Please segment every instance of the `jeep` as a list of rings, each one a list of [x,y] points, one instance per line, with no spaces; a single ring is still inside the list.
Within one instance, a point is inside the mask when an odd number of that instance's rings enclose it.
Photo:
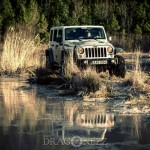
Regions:
[[[63,75],[64,75],[65,63],[64,63],[67,58],[68,54],[66,53],[71,52],[73,57],[72,61],[74,61],[79,68],[86,68],[87,66],[91,66],[95,67],[97,71],[109,71],[110,76],[114,75],[120,77],[124,78],[126,73],[125,61],[123,57],[116,54],[122,51],[122,49],[120,48],[115,47],[110,43],[111,37],[109,41],[107,37],[105,30],[103,26],[59,26],[57,27],[52,27],[50,31],[49,47],[46,51],[46,68],[52,69],[52,70],[56,69],[60,70]]]

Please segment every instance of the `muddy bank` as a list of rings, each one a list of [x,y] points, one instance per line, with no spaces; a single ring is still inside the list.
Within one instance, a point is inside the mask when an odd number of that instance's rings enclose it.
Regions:
[[[23,73],[22,76],[26,80],[32,85],[44,86],[47,88],[47,92],[42,94],[49,95],[50,92],[54,96],[50,96],[53,100],[55,99],[72,100],[76,99],[80,100],[84,102],[89,102],[112,103],[113,109],[110,111],[122,114],[123,113],[149,113],[150,103],[150,76],[149,71],[150,67],[149,62],[149,55],[144,55],[140,56],[141,62],[140,64],[141,68],[137,74],[135,74],[136,62],[135,64],[136,59],[136,55],[130,54],[123,54],[126,60],[127,72],[126,77],[122,79],[114,76],[110,77],[108,72],[104,73],[95,74],[89,77],[90,76],[83,77],[81,73],[77,73],[73,74],[70,78],[62,78],[58,71],[53,71],[42,68],[34,69],[36,68],[28,68],[28,71]],[[18,72],[18,76],[21,77],[21,76]],[[13,77],[16,77],[15,73]],[[137,77],[135,79],[132,77]]]
[[[54,100],[61,99],[72,100],[77,99],[83,102],[91,102],[106,103],[111,104],[112,108],[111,107],[110,112],[113,112],[121,114],[132,114],[140,113],[149,114],[150,112],[150,97],[149,88],[150,78],[149,74],[143,72],[145,83],[143,86],[141,83],[134,83],[135,85],[134,84],[133,86],[133,81],[130,80],[130,77],[134,75],[133,71],[127,71],[127,77],[124,79],[119,78],[115,77],[114,76],[110,78],[108,74],[108,72],[105,74],[100,75],[101,80],[100,78],[99,85],[100,83],[99,89],[94,92],[90,90],[90,92],[87,92],[87,89],[82,88],[81,79],[78,79],[78,76],[75,76],[75,79],[73,78],[68,80],[63,78],[56,74],[46,76],[46,78],[44,77],[38,79],[34,79],[34,83],[41,85],[42,84],[46,84],[47,89],[51,92],[55,91],[55,95],[53,95],[52,99]],[[73,82],[71,81],[76,80]]]

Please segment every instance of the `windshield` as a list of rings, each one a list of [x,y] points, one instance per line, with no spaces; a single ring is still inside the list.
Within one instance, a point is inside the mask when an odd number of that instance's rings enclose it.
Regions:
[[[90,27],[84,28],[78,27],[76,28],[66,28],[65,31],[65,40],[69,40],[84,39],[105,39],[105,37],[104,30],[101,28],[94,27]]]

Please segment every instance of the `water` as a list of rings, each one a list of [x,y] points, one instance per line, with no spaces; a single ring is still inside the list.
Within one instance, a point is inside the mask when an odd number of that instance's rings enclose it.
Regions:
[[[0,150],[51,150],[58,149],[56,150],[84,149],[95,150],[99,149],[130,150],[146,150],[150,149],[150,117],[145,115],[122,115],[116,114],[111,112],[111,106],[109,103],[87,102],[83,102],[80,100],[72,100],[65,98],[53,96],[58,91],[51,91],[44,86],[30,85],[22,80],[1,78],[0,81]]]

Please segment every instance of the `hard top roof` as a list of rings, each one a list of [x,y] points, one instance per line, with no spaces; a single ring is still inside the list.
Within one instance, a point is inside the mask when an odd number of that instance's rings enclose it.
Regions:
[[[60,29],[71,28],[75,28],[82,27],[80,28],[92,27],[105,28],[103,26],[93,25],[75,25],[73,26],[59,26],[51,27],[51,29]]]

